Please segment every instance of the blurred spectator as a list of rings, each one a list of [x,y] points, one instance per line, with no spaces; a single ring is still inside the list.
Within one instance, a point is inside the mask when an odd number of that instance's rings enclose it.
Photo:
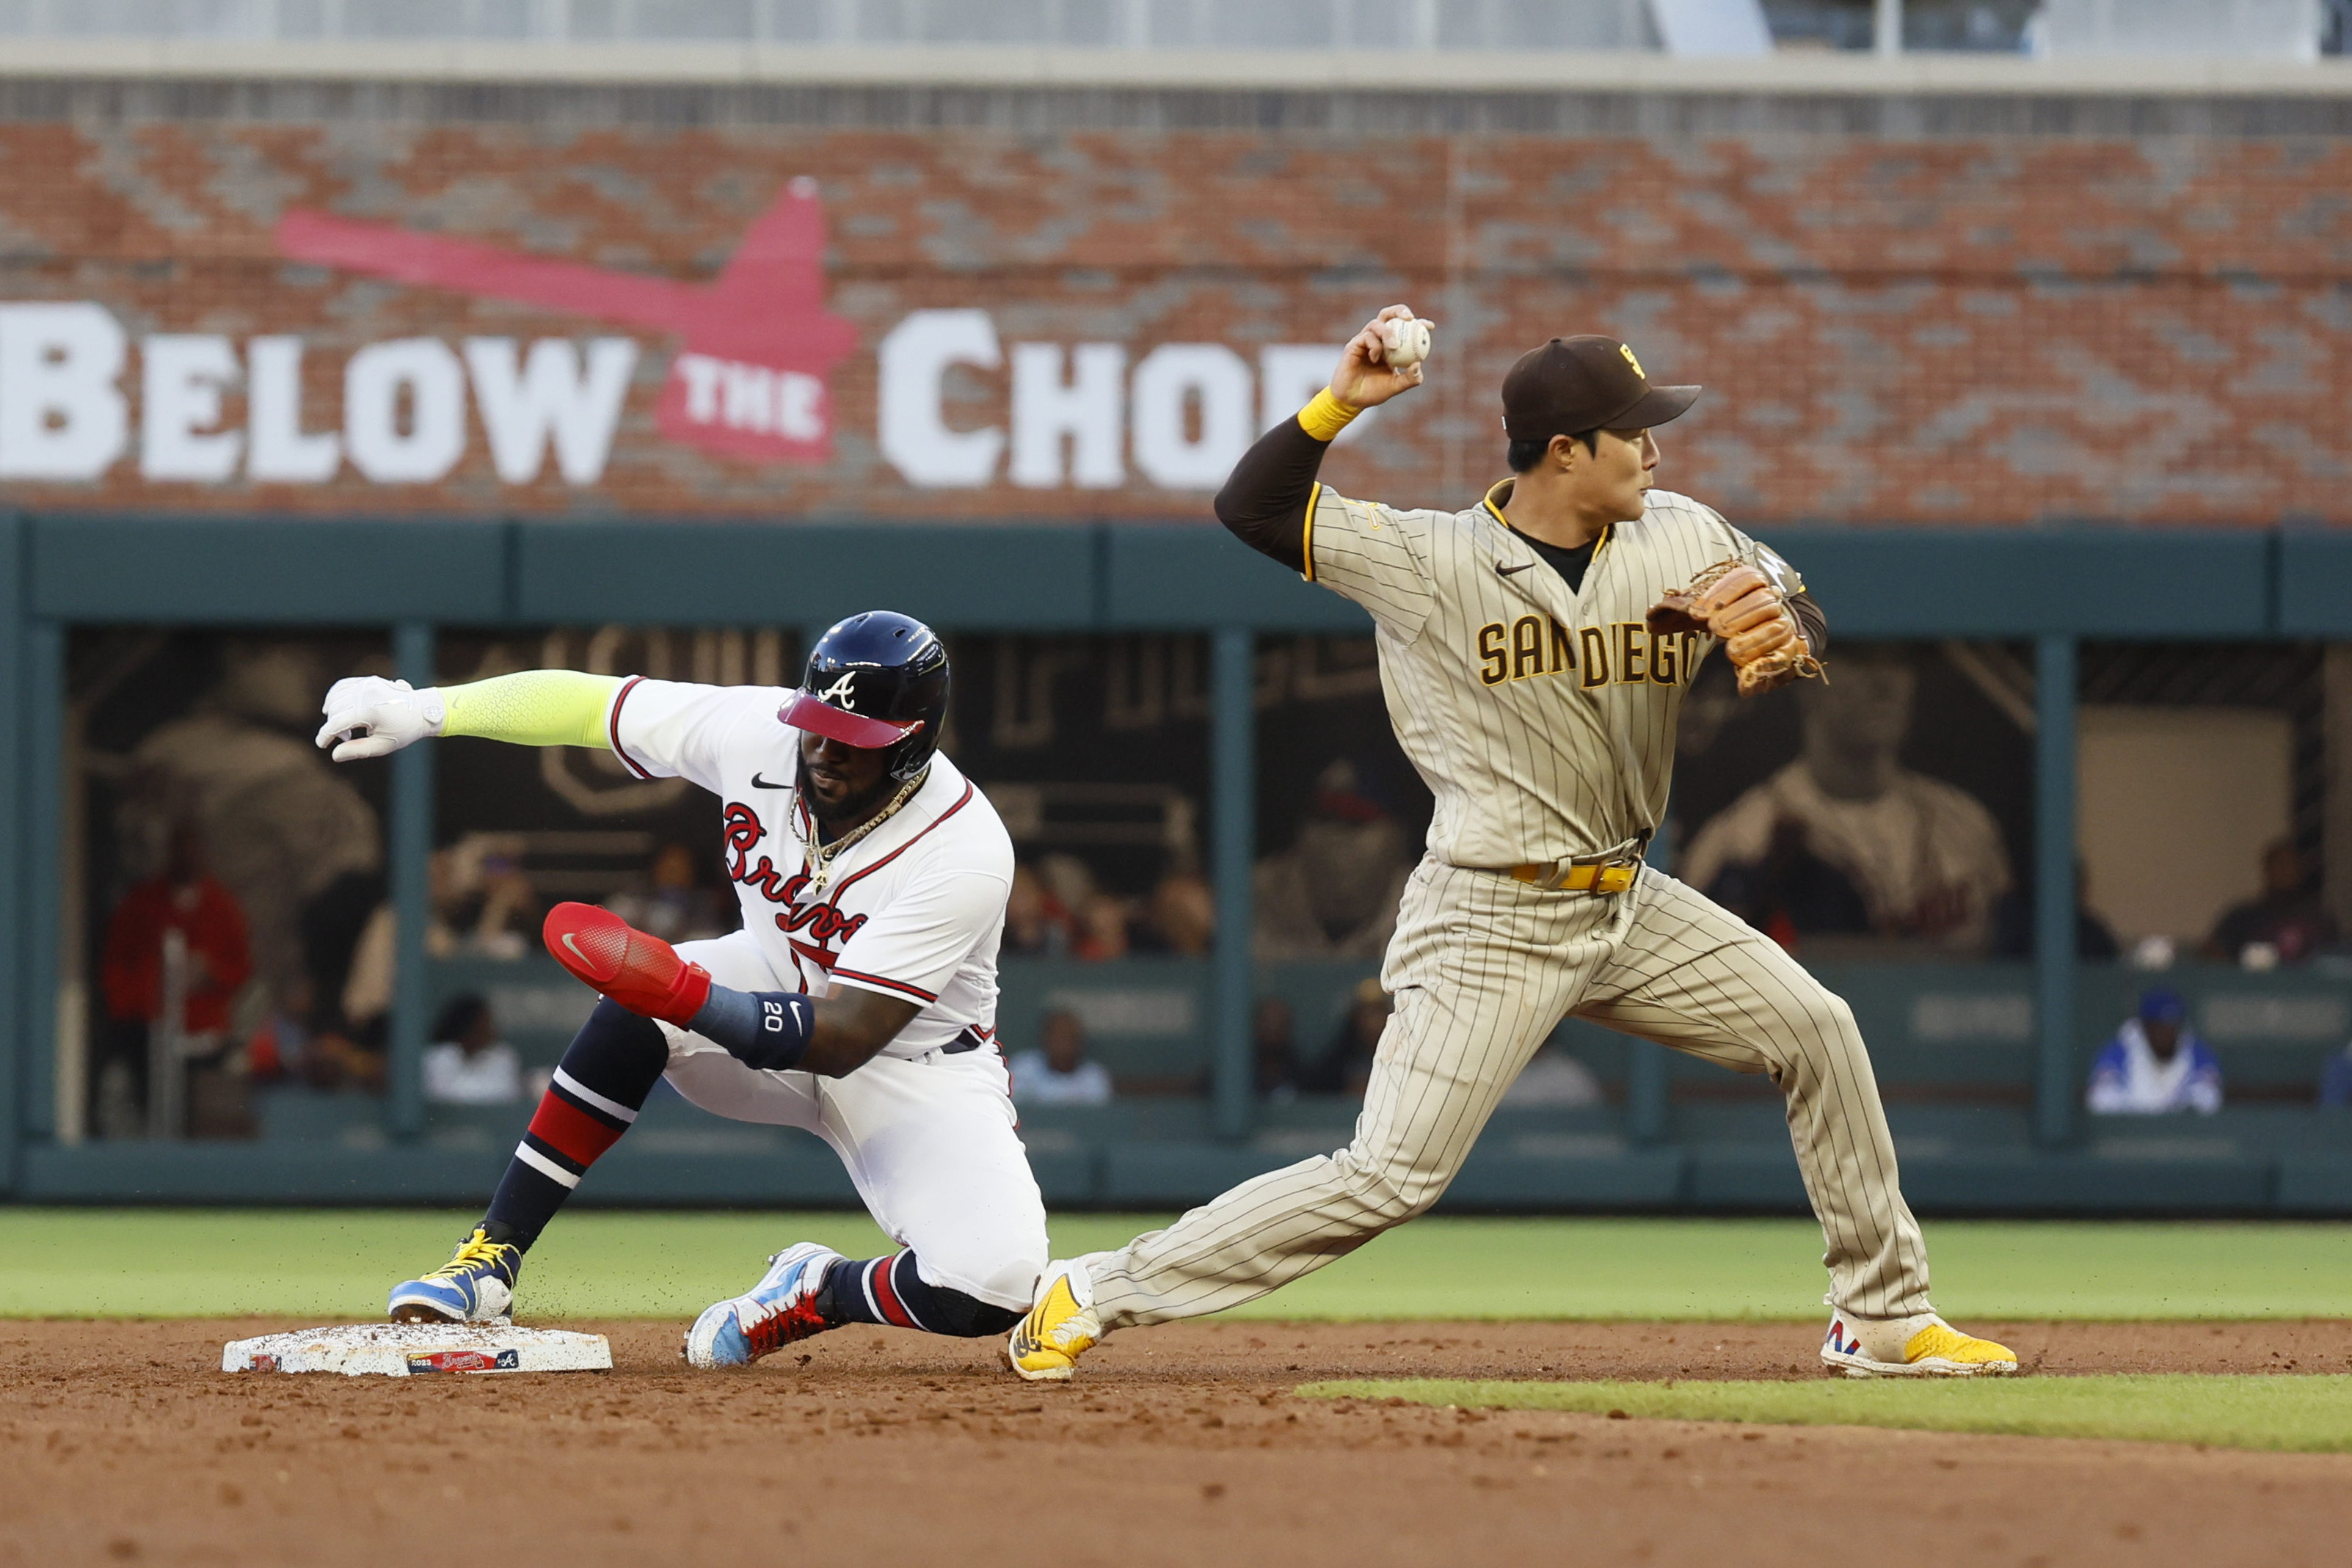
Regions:
[[[1994,956],[2013,958],[2032,957],[2034,953],[2034,912],[2032,900],[2023,888],[2013,888],[2002,896],[1995,910]],[[2088,904],[2087,868],[2078,859],[2075,869],[2075,946],[2077,957],[2085,961],[2114,962],[2122,956],[2121,946],[2112,929]]]
[[[206,870],[201,839],[193,825],[184,823],[173,831],[164,869],[128,890],[110,921],[102,973],[111,1017],[144,1022],[159,1018],[163,1000],[164,935],[177,931],[187,946],[187,969],[184,1027],[189,1036],[215,1036],[226,1028],[233,998],[251,972],[244,915],[236,899]]]
[[[1296,1045],[1295,1013],[1290,1004],[1279,996],[1260,997],[1253,1010],[1252,1028],[1255,1092],[1259,1096],[1282,1103],[1295,1099],[1300,1091],[1303,1078]]]
[[[253,970],[275,988],[305,970],[312,909],[357,901],[322,956],[334,970],[321,977],[321,995],[333,994],[351,937],[381,889],[381,836],[376,813],[362,796],[352,769],[336,768],[312,743],[321,695],[343,668],[328,669],[320,646],[302,642],[235,639],[224,646],[221,680],[185,716],[163,721],[139,742],[127,759],[113,759],[135,785],[121,803],[114,831],[122,842],[162,850],[173,823],[189,819],[201,831],[209,867],[233,895],[247,924]]]
[[[1071,946],[1070,914],[1029,864],[1017,862],[1008,898],[1002,949],[1003,954],[1056,957],[1066,956]]]
[[[386,910],[389,884],[382,873],[348,873],[303,906],[298,925],[303,956],[302,972],[309,998],[297,1016],[307,1028],[315,1029],[331,1020],[321,1017],[322,1006],[339,1006],[362,945],[381,911]],[[283,995],[287,988],[281,980],[273,987],[274,993]],[[264,967],[260,977],[268,981],[274,977]],[[389,938],[389,926],[382,936]]]
[[[300,1063],[300,1078],[309,1087],[327,1093],[349,1089],[373,1093],[383,1091],[388,1074],[387,1058],[381,1043],[373,1044],[353,1039],[350,1031],[330,1023],[320,1028],[310,1040]]]
[[[1056,1009],[1045,1014],[1039,1028],[1042,1048],[1023,1051],[1010,1062],[1013,1097],[1016,1103],[1038,1105],[1101,1105],[1114,1098],[1111,1074],[1099,1063],[1086,1059],[1086,1039],[1081,1022],[1072,1011]]]
[[[1377,1049],[1394,1005],[1377,977],[1368,977],[1356,986],[1349,1012],[1339,1026],[1322,1061],[1317,1064],[1307,1086],[1316,1092],[1342,1093],[1360,1098],[1367,1089]]]
[[[647,892],[624,892],[605,901],[605,907],[635,926],[672,943],[716,937],[733,930],[735,923],[719,889],[698,885],[694,852],[683,843],[672,842],[659,848],[649,868]]]
[[[2223,913],[2203,946],[2208,958],[2257,967],[2247,951],[2250,946],[2267,946],[2273,962],[2298,963],[2336,944],[2340,932],[2333,915],[2325,907],[2308,873],[2303,856],[2292,841],[2283,840],[2267,846],[2262,858],[2262,894]]]
[[[380,1050],[395,983],[397,930],[394,906],[388,902],[380,904],[370,919],[354,948],[343,989],[337,1000],[337,1017],[352,1038]],[[428,930],[427,951],[443,956]]]
[[[1128,955],[1129,940],[1129,918],[1127,902],[1102,892],[1092,894],[1081,907],[1072,956],[1085,961],[1097,962],[1122,958]]]
[[[1377,959],[1386,947],[1412,859],[1403,829],[1382,807],[1361,791],[1355,765],[1343,759],[1331,762],[1319,773],[1307,815],[1292,848],[1259,861],[1255,872],[1256,912],[1253,947],[1259,961],[1309,959]]]
[[[460,956],[517,960],[539,950],[540,900],[520,862],[520,845],[511,835],[474,833],[434,852],[428,863],[428,885],[432,906],[425,936],[426,954],[436,958]],[[396,977],[397,925],[394,905],[387,899],[373,911],[355,946],[339,1002],[341,1019],[352,1040],[371,1051],[381,1050]]]
[[[1216,917],[1213,893],[1204,879],[1192,873],[1176,872],[1162,877],[1152,892],[1144,914],[1132,934],[1135,951],[1204,957],[1212,949]]]
[[[2352,1109],[2352,1042],[2344,1047],[2331,1054],[2323,1066],[2318,1088],[2318,1103],[2325,1109]]]
[[[519,849],[484,843],[472,890],[460,908],[460,918],[452,924],[470,930],[465,941],[471,951],[485,956],[514,961],[539,950],[541,910],[537,894],[521,865]]]
[[[468,1104],[505,1104],[520,1101],[523,1096],[522,1065],[514,1047],[499,1039],[495,1018],[485,998],[476,994],[464,994],[452,998],[442,1010],[422,1061],[425,1097],[434,1103]]]
[[[318,1003],[316,988],[309,977],[299,977],[278,990],[270,1007],[247,1040],[245,1054],[249,1077],[259,1083],[295,1079],[311,1089],[331,1093],[350,1087],[372,1092],[382,1089],[385,1076],[385,1061],[380,1040],[373,1046],[356,1041],[336,1013]]]
[[[1540,1047],[1502,1096],[1501,1104],[1515,1108],[1568,1108],[1599,1104],[1604,1097],[1600,1082],[1585,1064],[1556,1041],[1548,1041]]]
[[[1792,817],[1775,821],[1762,859],[1726,865],[1707,891],[1717,902],[1788,950],[1795,952],[1805,936],[1868,934],[1872,929],[1868,911],[1860,893],[1841,871],[1810,851],[1805,823]]]
[[[176,1072],[221,1054],[236,994],[251,974],[251,959],[244,915],[235,897],[206,869],[202,837],[194,823],[183,821],[173,830],[163,870],[129,888],[110,919],[101,963],[101,980],[112,1035],[98,1066],[101,1085],[110,1074],[119,1080],[100,1096],[118,1110],[134,1103],[150,1107],[149,1134],[178,1137],[185,1127],[157,1125],[152,1115],[155,1070]],[[180,1014],[162,1039],[155,1032],[164,1024],[167,985],[182,986]],[[120,1124],[102,1128],[109,1136],[131,1136],[136,1129]],[[168,1085],[179,1104],[184,1081]],[[156,1060],[159,1051],[172,1055],[170,1062]]]
[[[249,1076],[257,1082],[273,1082],[299,1071],[310,1046],[316,991],[309,977],[301,976],[279,988],[272,998],[270,1008],[247,1039],[245,1054]]]
[[[1077,914],[1098,891],[1093,871],[1076,856],[1063,852],[1042,856],[1037,863],[1037,873],[1053,906],[1057,907],[1065,918],[1075,925]]]
[[[521,863],[521,842],[515,835],[475,832],[433,852],[427,871],[432,908],[427,933],[427,950],[436,958],[462,955],[516,960],[538,950],[541,911],[538,894]],[[380,941],[385,955],[391,952],[391,908],[380,905],[362,938],[354,968],[368,961],[369,944]]]
[[[1128,903],[1100,889],[1091,870],[1075,856],[1059,852],[1042,857],[1037,871],[1050,902],[1067,913],[1069,956],[1086,961],[1104,961],[1125,957],[1129,952],[1130,911]]]
[[[2137,1018],[2126,1020],[2094,1061],[2086,1101],[2091,1113],[2103,1115],[2160,1114],[2189,1111],[2210,1115],[2222,1107],[2222,1083],[2218,1061],[2208,1046],[2187,1027],[2188,1007],[2180,993],[2168,987],[2152,987],[2141,994]]]
[[[1991,814],[1967,791],[1904,767],[1898,758],[1911,723],[1917,676],[1906,659],[1893,651],[1860,650],[1842,655],[1833,682],[1802,682],[1797,693],[1802,728],[1801,757],[1708,820],[1694,838],[1676,874],[1735,907],[1744,902],[1796,934],[1849,929],[1858,897],[1871,933],[1885,937],[1925,942],[1953,952],[1981,953],[1990,945],[1994,904],[2012,883],[2007,853]]]

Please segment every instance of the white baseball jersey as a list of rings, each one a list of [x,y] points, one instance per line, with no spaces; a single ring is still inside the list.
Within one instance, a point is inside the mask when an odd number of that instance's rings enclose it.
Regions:
[[[1792,569],[1706,506],[1676,493],[1651,490],[1643,518],[1604,532],[1579,590],[1573,590],[1502,517],[1513,481],[1501,482],[1477,506],[1456,513],[1410,511],[1341,497],[1318,485],[1308,506],[1303,546],[1307,575],[1372,613],[1386,703],[1399,741],[1436,799],[1427,847],[1437,859],[1464,867],[1503,868],[1603,853],[1653,832],[1665,812],[1680,700],[1715,639],[1700,632],[1652,636],[1643,618],[1665,591],[1681,588],[1706,566],[1733,556],[1763,570],[1790,594],[1802,587]]]
[[[780,988],[826,996],[835,986],[854,986],[917,1002],[921,1009],[883,1052],[903,1058],[994,1042],[997,955],[1015,859],[1008,833],[986,799],[945,756],[934,756],[927,780],[898,810],[835,860],[820,889],[808,850],[816,831],[796,788],[800,734],[776,716],[797,694],[786,688],[712,686],[635,678],[621,685],[607,714],[607,734],[614,754],[639,778],[683,777],[721,797],[727,867],[745,921]]]

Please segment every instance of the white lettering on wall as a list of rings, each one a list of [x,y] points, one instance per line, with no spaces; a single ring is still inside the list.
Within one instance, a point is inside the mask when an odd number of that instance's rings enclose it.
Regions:
[[[1033,488],[1055,488],[1065,484],[1065,438],[1072,451],[1067,481],[1082,487],[1114,488],[1126,481],[1123,459],[1125,349],[1117,343],[1084,343],[1074,350],[1075,371],[1066,378],[1063,348],[1055,343],[1014,344],[1012,353],[1012,454],[1008,471],[1013,484]]]
[[[488,435],[494,466],[506,484],[527,484],[537,480],[551,439],[561,476],[572,486],[593,486],[602,476],[638,353],[634,340],[610,337],[591,340],[584,375],[577,347],[568,340],[541,340],[532,344],[527,356],[519,356],[517,340],[508,338],[468,338],[464,347],[476,404]]]
[[[0,305],[0,477],[74,480],[96,479],[124,453],[129,431],[128,403],[117,382],[126,356],[126,335],[112,315],[94,302]]]
[[[674,370],[687,383],[687,415],[692,423],[705,424],[714,423],[718,417],[718,391],[724,361],[698,353],[681,353],[674,361]]]
[[[251,339],[247,346],[248,437],[247,477],[259,482],[320,483],[332,477],[341,463],[342,442],[335,432],[307,433],[302,428],[302,338],[273,335]]]
[[[137,454],[140,477],[157,482],[321,485],[334,481],[347,458],[364,480],[385,485],[434,483],[452,473],[468,452],[470,394],[501,483],[535,484],[552,460],[565,485],[597,486],[609,466],[642,350],[632,337],[410,339],[360,345],[342,365],[340,420],[330,393],[305,409],[303,337],[264,334],[239,344],[217,333],[155,333],[142,341]],[[1288,417],[1324,384],[1339,350],[1324,344],[1263,344],[1251,361],[1222,343],[1160,343],[1130,366],[1131,349],[1118,342],[1003,342],[985,309],[915,310],[877,344],[878,451],[908,484],[924,488],[1116,488],[1137,478],[1167,490],[1205,492],[1221,486],[1254,434]],[[123,384],[131,356],[122,326],[103,306],[85,301],[0,303],[0,479],[99,479],[131,449],[132,402]],[[828,428],[828,389],[817,376],[695,351],[675,358],[688,423],[798,443],[822,442]],[[953,396],[960,365],[1002,389],[1000,404]],[[223,423],[240,383],[247,402],[243,429]],[[1352,440],[1370,420],[1370,410],[1340,437]]]
[[[960,363],[993,371],[1003,361],[995,329],[986,311],[976,309],[946,309],[912,312],[886,336],[879,346],[878,442],[882,454],[909,484],[923,487],[981,486],[992,481],[1006,438],[999,426],[957,432],[947,424],[943,406],[945,375],[950,367]]]
[[[344,440],[351,461],[366,478],[377,483],[430,483],[446,476],[462,456],[466,441],[464,371],[456,354],[440,340],[417,338],[369,344],[353,354],[345,371]]]
[[[1133,455],[1136,466],[1157,485],[1172,489],[1213,489],[1219,486],[1253,440],[1253,375],[1247,364],[1234,350],[1217,343],[1161,344],[1137,365],[1133,386]]]
[[[219,483],[234,475],[245,444],[242,432],[220,429],[224,392],[235,386],[239,377],[238,361],[231,340],[216,334],[151,335],[142,341],[141,472],[147,479]]]
[[[687,418],[692,423],[774,434],[803,441],[821,440],[824,433],[824,384],[820,379],[804,373],[719,359],[696,352],[679,355],[674,368],[687,384]]]

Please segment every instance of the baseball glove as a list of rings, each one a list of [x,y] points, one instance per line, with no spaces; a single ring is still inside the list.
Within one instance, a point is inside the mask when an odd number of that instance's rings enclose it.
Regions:
[[[1736,559],[1725,559],[1705,569],[1685,587],[1667,591],[1646,615],[1646,625],[1654,635],[1702,631],[1719,639],[1735,668],[1740,695],[1754,695],[1801,678],[1822,677],[1824,666],[1812,653],[1781,590],[1756,568]]]

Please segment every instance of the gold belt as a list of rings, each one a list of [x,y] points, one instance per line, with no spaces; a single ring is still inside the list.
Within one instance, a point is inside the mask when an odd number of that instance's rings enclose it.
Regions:
[[[1541,864],[1522,864],[1510,868],[1508,874],[1518,881],[1548,891],[1590,892],[1610,894],[1624,893],[1633,885],[1640,869],[1639,860],[1607,863],[1574,863],[1563,866],[1556,862]]]

